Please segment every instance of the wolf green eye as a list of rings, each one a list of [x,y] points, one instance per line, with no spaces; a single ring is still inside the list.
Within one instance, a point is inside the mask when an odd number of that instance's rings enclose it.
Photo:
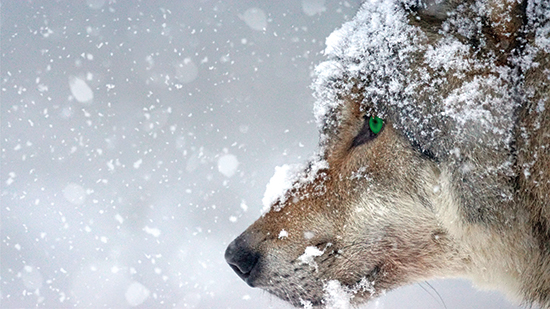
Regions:
[[[369,119],[369,125],[370,129],[374,134],[378,134],[381,130],[383,125],[383,120],[378,117],[374,116],[373,118],[372,115]]]
[[[351,148],[357,147],[370,141],[376,138],[383,129],[384,125],[384,121],[380,118],[375,116],[369,116],[371,117],[365,115],[364,118],[363,125],[361,129],[358,133],[353,140],[351,144]]]

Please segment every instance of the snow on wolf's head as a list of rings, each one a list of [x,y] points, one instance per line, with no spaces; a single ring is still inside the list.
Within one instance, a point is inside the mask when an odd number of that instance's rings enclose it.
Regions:
[[[514,1],[416,1],[373,0],[365,2],[355,18],[327,38],[326,61],[317,67],[314,87],[317,100],[315,111],[321,133],[319,154],[305,167],[281,167],[270,183],[263,202],[267,204],[265,214],[227,247],[225,258],[237,274],[252,287],[262,288],[297,306],[345,307],[350,303],[360,303],[396,287],[430,278],[462,275],[487,285],[508,284],[508,290],[517,296],[523,288],[515,279],[515,273],[526,273],[519,258],[507,260],[492,253],[504,255],[537,246],[522,238],[526,248],[511,247],[528,228],[513,225],[530,216],[514,205],[518,189],[516,163],[517,127],[522,100],[531,100],[539,94],[526,94],[519,90],[528,71],[541,66],[531,65],[550,50],[549,30],[529,32],[529,28],[544,24],[550,10],[543,2],[521,3]]]

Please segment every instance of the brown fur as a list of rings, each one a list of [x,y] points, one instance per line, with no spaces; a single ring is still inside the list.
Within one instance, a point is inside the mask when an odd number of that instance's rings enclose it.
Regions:
[[[366,89],[372,83],[371,76],[335,81],[335,85],[354,84],[351,88],[341,87],[337,100],[341,101],[325,115],[321,130],[321,157],[329,166],[314,173],[306,169],[305,173],[313,174],[314,181],[304,182],[287,191],[270,209],[227,248],[226,258],[235,271],[251,286],[262,288],[295,305],[330,306],[331,286],[338,285],[353,303],[361,303],[395,287],[436,277],[466,277],[479,286],[498,289],[524,304],[550,307],[550,54],[535,43],[536,32],[548,23],[550,5],[544,1],[530,3],[490,0],[485,3],[490,10],[486,15],[459,1],[419,3],[418,7],[408,4],[409,23],[421,29],[425,36],[417,43],[433,47],[447,36],[455,37],[471,46],[470,53],[463,56],[475,58],[484,65],[465,73],[428,67],[422,61],[427,49],[419,49],[414,56],[417,71],[411,71],[409,79],[425,69],[430,78],[414,94],[419,102],[428,102],[420,109],[410,109],[425,127],[421,131],[402,109],[369,96]],[[437,85],[437,96],[445,98],[464,85],[477,79],[494,81],[480,86],[484,96],[497,100],[518,102],[510,112],[487,107],[491,115],[500,116],[503,121],[495,124],[495,131],[465,127],[457,129],[459,123],[450,118],[427,117],[441,113],[441,102],[430,89]],[[439,31],[448,20],[456,17],[483,21],[479,33],[465,37],[449,23],[450,30]],[[365,117],[379,115],[385,119],[383,130],[374,138],[356,146],[353,141],[365,131]],[[313,256],[303,256],[309,246],[317,248]],[[454,108],[470,108],[458,102]],[[440,10],[455,12],[449,17]],[[506,135],[507,126],[512,127],[510,136]],[[426,136],[426,127],[434,129]],[[538,64],[525,63],[529,59]]]

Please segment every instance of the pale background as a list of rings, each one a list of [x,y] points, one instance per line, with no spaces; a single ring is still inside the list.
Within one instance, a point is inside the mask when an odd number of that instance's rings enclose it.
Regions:
[[[262,194],[277,164],[305,162],[315,151],[318,133],[312,115],[313,98],[309,89],[312,67],[321,60],[324,40],[329,33],[354,15],[360,1],[305,0],[301,1],[105,1],[12,1],[1,3],[1,257],[0,302],[2,308],[30,307],[193,308],[286,308],[283,303],[261,291],[247,287],[223,261],[225,246],[260,215]],[[512,308],[499,294],[474,291],[466,281],[433,281],[445,305],[425,283],[403,288],[370,304],[368,308]]]

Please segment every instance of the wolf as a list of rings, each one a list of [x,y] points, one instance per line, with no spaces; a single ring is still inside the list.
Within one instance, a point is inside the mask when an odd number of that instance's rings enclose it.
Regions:
[[[272,178],[264,201],[268,207],[262,216],[227,247],[225,257],[232,269],[250,286],[261,288],[298,307],[338,307],[341,301],[354,305],[363,303],[397,287],[434,278],[465,277],[479,287],[499,290],[523,305],[550,308],[550,0],[367,0],[361,7],[356,16],[327,37],[326,60],[317,66],[312,87],[316,98],[314,110],[320,133],[319,150],[304,167],[285,166]]]

